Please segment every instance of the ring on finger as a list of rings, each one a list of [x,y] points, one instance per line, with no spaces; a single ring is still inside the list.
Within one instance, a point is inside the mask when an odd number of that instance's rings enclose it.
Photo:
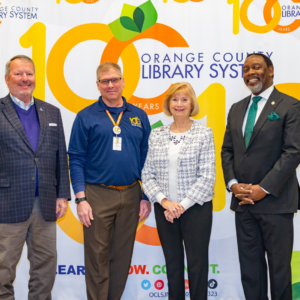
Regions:
[[[174,208],[174,209],[171,210],[174,212],[178,211]]]
[[[171,217],[172,216],[168,215],[168,219],[171,219]]]

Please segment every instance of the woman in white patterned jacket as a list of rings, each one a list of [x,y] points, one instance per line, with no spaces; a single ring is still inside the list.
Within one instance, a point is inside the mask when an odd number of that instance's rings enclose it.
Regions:
[[[174,123],[152,130],[149,140],[149,147],[146,161],[142,173],[142,180],[144,191],[151,202],[155,202],[154,207],[158,232],[166,261],[167,274],[170,300],[185,300],[184,264],[184,247],[186,252],[190,294],[190,300],[200,300],[207,299],[208,261],[208,250],[212,224],[212,198],[214,193],[215,171],[215,154],[213,134],[211,129],[191,120],[190,116],[198,115],[199,107],[194,90],[189,83],[182,82],[173,85],[168,92],[163,104],[163,110],[165,114],[174,118]]]

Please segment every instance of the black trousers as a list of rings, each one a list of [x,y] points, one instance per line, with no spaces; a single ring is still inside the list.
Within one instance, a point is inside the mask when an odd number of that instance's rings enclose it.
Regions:
[[[291,273],[291,259],[293,247],[293,213],[279,214],[269,214],[251,213],[248,209],[244,212],[236,212],[235,215],[239,257],[240,263],[242,283],[246,300],[264,300],[268,299],[267,293],[268,289],[267,268],[265,253],[267,256],[269,271],[271,296],[272,300],[292,300]]]
[[[185,300],[184,267],[184,247],[186,252],[190,295],[190,300],[203,300],[207,299],[208,263],[209,245],[212,223],[212,203],[211,201],[204,204],[203,206],[196,204],[187,210],[179,219],[175,219],[173,224],[166,220],[164,214],[164,208],[156,202],[154,206],[158,232],[161,242],[166,262],[167,274],[169,289],[169,300]]]

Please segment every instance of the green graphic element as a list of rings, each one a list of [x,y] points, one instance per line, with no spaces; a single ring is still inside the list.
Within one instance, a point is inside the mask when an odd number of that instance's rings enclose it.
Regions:
[[[292,287],[292,299],[295,300],[299,300],[300,298],[300,282],[293,284]]]
[[[151,129],[153,129],[163,126],[163,124],[161,120],[159,120],[159,121],[151,125]]]
[[[124,4],[121,14],[121,17],[109,24],[108,25],[116,39],[122,41],[126,41],[136,36],[140,33],[151,27],[156,23],[157,19],[157,12],[151,1],[152,0],[148,0],[148,1],[144,3],[137,7],[128,4]]]
[[[291,264],[292,268],[292,292],[293,300],[299,300],[300,298],[300,251],[293,251]]]

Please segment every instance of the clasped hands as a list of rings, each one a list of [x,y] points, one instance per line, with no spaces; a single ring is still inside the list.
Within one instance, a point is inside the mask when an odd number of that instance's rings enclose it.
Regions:
[[[174,222],[174,218],[179,218],[185,211],[185,210],[182,205],[176,202],[172,202],[165,198],[161,200],[161,204],[164,209],[165,209],[164,213],[167,221],[171,222],[172,223]]]
[[[265,191],[258,185],[247,184],[243,183],[236,183],[231,186],[231,190],[238,199],[241,200],[238,205],[245,205],[249,204],[254,205],[256,201],[258,201],[262,199],[267,195]]]

